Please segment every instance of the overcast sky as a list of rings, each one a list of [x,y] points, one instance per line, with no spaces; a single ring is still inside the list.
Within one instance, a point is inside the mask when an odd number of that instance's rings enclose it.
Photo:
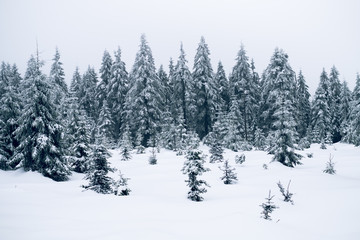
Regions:
[[[30,55],[36,53],[36,38],[41,56],[46,62],[44,72],[48,74],[56,45],[59,49],[68,84],[77,65],[83,73],[89,64],[99,70],[103,53],[105,49],[112,53],[120,45],[128,72],[133,64],[140,40],[140,34],[145,33],[158,67],[162,64],[167,68],[170,57],[177,61],[181,40],[183,44],[191,70],[195,52],[201,36],[204,36],[210,50],[213,67],[215,71],[218,61],[221,60],[228,75],[234,65],[237,52],[243,42],[249,57],[254,59],[257,70],[260,74],[268,64],[275,47],[281,48],[288,53],[291,66],[297,73],[301,68],[313,95],[319,81],[319,77],[323,67],[329,72],[333,64],[339,69],[341,81],[346,80],[352,90],[355,85],[356,72],[360,72],[360,1],[356,0],[300,0],[218,0],[136,0],[118,1],[102,0],[96,1],[62,0],[58,1],[42,0],[0,0],[0,61],[16,63],[23,74]]]

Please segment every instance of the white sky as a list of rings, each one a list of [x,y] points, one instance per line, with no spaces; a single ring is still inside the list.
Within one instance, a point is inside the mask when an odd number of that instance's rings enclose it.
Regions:
[[[195,53],[202,34],[210,48],[213,67],[216,71],[218,61],[222,60],[227,76],[235,63],[235,58],[241,44],[244,44],[249,57],[254,59],[257,69],[260,74],[268,64],[275,47],[283,48],[289,55],[290,64],[297,73],[301,68],[312,93],[314,93],[323,67],[329,72],[333,64],[340,72],[340,80],[346,80],[352,90],[355,85],[356,72],[360,72],[360,1],[354,0],[301,0],[273,0],[139,0],[115,1],[63,0],[59,1],[41,0],[0,0],[0,61],[16,63],[23,74],[28,60],[36,50],[36,38],[38,40],[41,57],[47,62],[43,70],[48,74],[56,45],[59,48],[68,84],[77,65],[83,73],[89,64],[99,70],[104,49],[112,53],[120,45],[129,73],[133,64],[139,43],[141,34],[145,33],[158,67],[162,64],[167,68],[170,57],[177,61],[181,40],[183,44],[191,70]]]

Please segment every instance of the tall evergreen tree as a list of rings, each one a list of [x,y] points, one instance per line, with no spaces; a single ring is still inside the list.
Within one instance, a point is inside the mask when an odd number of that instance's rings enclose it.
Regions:
[[[114,124],[111,117],[110,111],[108,107],[107,101],[106,98],[103,102],[99,115],[97,125],[97,140],[106,147],[115,147],[115,145],[112,141],[113,126]]]
[[[217,108],[216,99],[217,101],[217,90],[215,86],[214,79],[214,75],[209,56],[210,52],[208,46],[205,42],[204,37],[201,37],[197,50],[194,61],[193,74],[193,83],[192,94],[195,100],[194,110],[192,118],[193,126],[200,138],[201,139],[207,135],[212,130],[212,126]]]
[[[96,95],[96,91],[97,81],[98,83],[97,75],[94,69],[89,66],[87,70],[83,75],[80,90],[80,97],[79,99],[81,108],[84,109],[88,117],[93,118],[91,119],[96,120],[96,100],[94,96]]]
[[[187,126],[189,120],[191,101],[190,93],[192,78],[191,74],[188,67],[185,53],[183,49],[183,45],[181,43],[180,51],[180,55],[177,63],[173,73],[172,80],[173,94],[172,109],[173,113],[172,114],[175,119],[182,118],[184,121],[185,126]],[[181,112],[182,116],[179,116]]]
[[[298,164],[300,164],[301,155],[294,153],[294,145],[297,139],[295,116],[295,101],[294,90],[296,82],[295,81],[295,74],[288,61],[288,55],[281,49],[276,48],[269,65],[265,71],[265,82],[272,82],[273,85],[266,101],[266,103],[271,103],[272,113],[270,117],[271,134],[275,136],[276,140],[269,152],[274,153],[273,161],[277,161],[289,167],[293,167]]]
[[[0,107],[1,105],[0,114],[0,169],[6,170],[10,168],[9,163],[10,159],[12,158],[19,143],[16,137],[15,131],[18,127],[18,121],[17,121],[21,114],[21,100],[19,96],[18,87],[16,80],[17,77],[12,70],[8,64],[9,69],[1,69],[1,77],[3,92],[0,96]],[[5,67],[3,64],[1,68]]]
[[[243,127],[242,136],[245,141],[253,141],[253,139],[256,127],[258,108],[257,89],[258,87],[256,81],[255,83],[248,57],[246,56],[246,52],[242,44],[236,59],[236,64],[233,69],[230,80],[230,83],[232,91],[233,98],[237,101],[239,109],[241,113],[243,122],[242,123]]]
[[[89,181],[89,185],[81,186],[86,189],[92,190],[98,193],[105,194],[109,194],[113,193],[113,186],[114,180],[110,177],[106,175],[110,172],[114,172],[114,169],[110,167],[107,158],[111,156],[107,149],[103,145],[99,144],[94,147],[93,152],[91,156],[91,162],[89,170],[84,178]]]
[[[220,99],[222,100],[221,105],[222,103],[222,109],[223,111],[227,111],[229,108],[230,99],[229,82],[226,76],[224,68],[221,62],[222,61],[219,61],[216,74],[215,75],[215,83],[217,88],[220,95]]]
[[[98,114],[103,105],[103,101],[108,99],[107,98],[109,83],[112,78],[112,68],[113,62],[111,57],[108,51],[105,50],[103,55],[101,67],[100,72],[100,76],[101,80],[96,89],[96,106],[97,112]]]
[[[353,97],[351,105],[351,112],[349,118],[349,126],[346,137],[345,136],[345,141],[357,145],[355,146],[360,146],[360,75],[358,74],[357,73],[356,83],[352,96]]]
[[[60,60],[60,54],[57,47],[56,47],[56,51],[53,59],[53,63],[51,67],[50,76],[50,80],[51,84],[53,87],[53,92],[52,96],[55,106],[59,109],[65,98],[68,93],[68,89],[65,80],[65,74],[63,68],[63,64]]]
[[[62,138],[62,128],[57,119],[56,109],[50,99],[50,87],[45,75],[40,71],[41,63],[38,56],[36,60],[32,56],[29,62],[25,83],[30,86],[25,94],[27,99],[24,108],[25,110],[19,120],[19,127],[16,131],[17,136],[20,143],[11,162],[11,167],[22,167],[27,171],[29,170],[41,172],[44,176],[49,177],[56,181],[60,181],[67,180],[70,173],[65,160],[61,138]]]
[[[315,93],[315,96],[312,105],[312,130],[313,128],[312,137],[313,137],[312,141],[316,143],[331,143],[332,136],[331,133],[331,122],[330,109],[328,100],[329,94],[329,80],[326,72],[323,70],[320,77],[320,82],[318,87]]]
[[[346,81],[345,80],[342,84],[341,88],[340,103],[339,109],[341,118],[340,119],[340,124],[341,134],[344,138],[345,135],[347,135],[347,131],[349,126],[349,119],[351,110],[352,94],[348,86]]]
[[[82,91],[82,78],[78,67],[76,67],[75,71],[74,71],[70,86],[70,88],[72,92],[78,99],[78,101],[81,97]]]
[[[339,73],[337,69],[333,66],[330,73],[329,82],[330,83],[329,100],[328,98],[329,103],[331,122],[331,126],[332,142],[337,142],[341,140],[341,132],[340,128],[341,122],[340,108],[341,96],[341,84],[339,78]]]
[[[309,126],[311,118],[311,117],[310,94],[308,90],[308,87],[305,81],[305,79],[302,73],[302,71],[300,71],[297,79],[296,90],[296,102],[297,118],[297,131],[299,135],[300,139],[306,137],[307,130]]]
[[[129,81],[125,63],[121,60],[121,50],[119,47],[115,54],[115,59],[112,65],[111,69],[112,77],[109,82],[107,92],[107,98],[108,106],[110,111],[113,124],[113,138],[115,142],[119,140],[121,133],[121,129],[123,128],[124,118],[124,110],[125,98],[128,91],[129,85]]]
[[[148,45],[144,34],[141,38],[140,48],[136,56],[135,62],[130,77],[130,88],[126,100],[125,105],[127,113],[127,121],[131,127],[132,132],[136,133],[137,145],[148,146],[148,142],[150,138],[156,136],[160,131],[160,123],[162,110],[163,106],[162,105],[163,102],[162,95],[163,90],[159,79],[156,73],[154,61],[150,47]]]
[[[201,195],[202,193],[206,193],[207,191],[205,187],[201,187],[202,185],[209,186],[206,181],[197,179],[199,178],[197,177],[201,175],[205,172],[210,171],[210,169],[204,167],[204,165],[205,161],[201,151],[195,150],[191,151],[189,151],[186,157],[182,171],[183,173],[188,175],[188,180],[185,181],[189,187],[190,189],[188,193],[188,198],[193,201],[201,201],[204,199]]]

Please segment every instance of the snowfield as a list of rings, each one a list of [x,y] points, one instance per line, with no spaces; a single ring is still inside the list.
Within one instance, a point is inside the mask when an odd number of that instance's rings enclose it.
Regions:
[[[301,240],[322,239],[331,240],[360,239],[360,147],[338,143],[327,147],[327,150],[321,150],[319,145],[313,144],[311,148],[300,152],[304,157],[301,165],[292,169],[275,162],[270,163],[272,156],[260,151],[244,152],[247,160],[241,165],[235,164],[235,155],[242,154],[226,150],[224,157],[229,160],[231,166],[236,167],[238,182],[232,185],[226,185],[219,180],[223,173],[218,167],[221,163],[209,164],[208,146],[201,146],[201,150],[208,155],[206,166],[212,170],[199,177],[205,180],[211,185],[202,202],[193,202],[187,199],[188,188],[184,180],[188,177],[181,172],[185,156],[176,156],[175,152],[162,149],[158,157],[158,165],[149,165],[150,149],[144,155],[132,154],[132,160],[125,162],[120,161],[119,150],[112,150],[111,165],[121,170],[125,177],[129,177],[129,187],[132,191],[129,196],[102,195],[91,191],[84,191],[80,186],[85,183],[83,174],[74,173],[68,182],[55,182],[35,172],[13,171],[0,171],[0,240],[31,240],[56,240],[84,239],[88,240],[127,239],[266,239],[297,239]],[[260,218],[262,209],[259,205],[264,202],[270,190],[275,196],[273,201],[279,208],[272,213],[272,222]],[[291,179],[290,192],[294,193],[294,205],[282,201],[282,196],[276,184],[280,180],[285,187]],[[334,158],[336,175],[322,173],[331,153]],[[313,158],[308,158],[305,153],[313,153]],[[268,164],[268,171],[263,168],[263,163]],[[117,180],[116,173],[111,175]]]

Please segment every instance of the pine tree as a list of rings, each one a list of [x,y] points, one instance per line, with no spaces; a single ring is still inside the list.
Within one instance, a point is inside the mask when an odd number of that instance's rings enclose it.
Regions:
[[[345,141],[356,145],[356,146],[360,146],[360,75],[358,74],[357,73],[356,84],[352,95],[351,110],[349,118],[349,125],[345,139]]]
[[[112,141],[113,126],[114,124],[112,120],[110,111],[108,107],[107,101],[108,100],[104,99],[99,115],[97,125],[97,135],[98,139],[96,139],[106,147],[114,147],[115,144]]]
[[[193,126],[200,138],[203,139],[212,129],[212,125],[214,120],[217,107],[216,100],[217,102],[217,90],[215,86],[214,79],[214,75],[209,56],[210,52],[203,36],[201,40],[198,46],[194,61],[193,74],[193,86],[191,92],[192,96],[194,96],[194,114],[192,118]]]
[[[334,65],[331,70],[329,80],[330,85],[329,100],[328,98],[330,111],[331,125],[332,129],[331,130],[332,139],[331,139],[333,143],[337,142],[341,140],[341,131],[340,127],[341,123],[340,106],[341,100],[341,84],[339,78],[339,73],[335,67]]]
[[[80,173],[84,173],[88,170],[91,152],[92,150],[90,144],[90,130],[86,120],[86,114],[84,110],[80,110],[78,102],[78,98],[76,96],[75,89],[70,88],[68,103],[69,110],[68,119],[68,123],[66,126],[66,140],[69,157],[69,164],[71,169],[76,172]]]
[[[50,81],[53,88],[52,98],[54,98],[52,100],[57,108],[59,109],[64,100],[68,93],[68,89],[65,80],[65,74],[63,68],[62,63],[60,60],[60,54],[57,47],[56,47],[56,51],[53,59],[53,63],[51,67],[50,76]]]
[[[325,171],[324,169],[323,172],[326,173],[333,175],[337,172],[336,171],[334,168],[335,164],[333,161],[332,163],[333,157],[332,158],[330,154],[329,160],[326,165]]]
[[[188,175],[188,180],[185,181],[189,187],[190,189],[188,193],[188,198],[193,201],[202,201],[204,197],[200,196],[200,195],[207,192],[207,190],[204,186],[203,188],[202,185],[209,186],[204,180],[200,180],[199,181],[198,176],[202,175],[205,172],[210,171],[210,169],[204,167],[204,165],[205,161],[201,151],[197,150],[193,150],[188,152],[186,156],[186,160],[182,169],[183,173]]]
[[[96,104],[96,100],[94,96],[96,95],[97,77],[97,75],[94,69],[89,66],[87,70],[83,76],[82,79],[80,90],[80,95],[79,99],[81,108],[85,110],[88,117],[95,121],[97,117]]]
[[[231,167],[228,162],[228,160],[225,160],[223,167],[219,167],[219,169],[223,171],[223,175],[220,179],[224,181],[224,184],[231,184],[238,180],[237,178],[237,174],[233,171],[235,171],[235,168]]]
[[[6,170],[10,168],[9,163],[10,159],[12,158],[19,143],[16,137],[15,131],[18,127],[18,123],[17,119],[21,116],[21,100],[19,96],[18,87],[18,83],[14,79],[18,77],[11,70],[9,64],[7,69],[2,69],[6,65],[2,65],[1,70],[1,77],[3,92],[0,96],[0,107],[1,105],[0,114],[0,169]]]
[[[105,50],[103,55],[100,73],[101,82],[97,85],[96,90],[96,108],[99,112],[103,106],[103,102],[107,99],[109,84],[112,78],[112,68],[113,62],[111,57],[108,51]]]
[[[339,109],[341,118],[340,119],[340,123],[341,135],[346,138],[347,132],[349,128],[350,123],[349,121],[351,109],[352,95],[352,94],[348,86],[346,81],[345,80],[342,84],[341,89],[340,104]]]
[[[91,156],[91,163],[88,171],[85,177],[85,179],[89,181],[89,185],[83,185],[82,187],[87,190],[92,190],[98,193],[105,194],[109,194],[113,193],[113,179],[106,175],[110,172],[114,172],[114,169],[110,167],[108,161],[107,163],[107,158],[111,156],[105,147],[100,144],[94,147],[93,152]]]
[[[270,215],[277,207],[272,201],[272,200],[274,196],[275,195],[271,196],[271,191],[269,191],[269,195],[266,199],[266,202],[261,205],[260,205],[263,209],[263,211],[261,213],[263,218],[267,220],[272,220]]]
[[[123,161],[127,161],[131,159],[130,151],[132,150],[132,145],[130,133],[130,129],[128,125],[125,128],[125,130],[122,136],[122,139],[120,143],[121,147],[120,153],[121,155],[121,160]]]
[[[121,59],[121,50],[119,47],[115,54],[115,59],[113,63],[111,68],[112,78],[109,80],[107,92],[107,100],[109,109],[111,114],[113,125],[113,139],[115,143],[120,137],[122,133],[120,130],[124,128],[125,116],[125,98],[128,91],[129,85],[128,72],[127,74],[125,63]]]
[[[17,137],[20,143],[11,162],[11,167],[22,167],[27,171],[29,170],[41,172],[44,176],[51,178],[56,181],[62,181],[67,180],[70,173],[66,164],[64,156],[64,150],[62,144],[62,128],[57,119],[56,109],[50,99],[50,87],[45,75],[40,71],[41,63],[38,58],[31,57],[29,61],[26,78],[23,83],[29,86],[26,94],[27,101],[25,103],[23,115],[19,119],[19,127],[16,131]]]
[[[115,182],[114,189],[114,194],[118,196],[125,196],[129,195],[131,191],[128,187],[128,180],[130,180],[130,178],[125,178],[123,174],[119,170],[119,179]]]
[[[147,43],[144,35],[142,34],[139,52],[137,54],[133,68],[130,77],[130,89],[127,96],[125,105],[127,110],[126,117],[129,124],[132,128],[132,132],[137,132],[137,145],[147,146],[148,140],[153,136],[159,133],[161,129],[160,119],[163,108],[162,103],[163,103],[162,94],[163,90],[159,79],[156,73],[154,61],[151,50]]]
[[[295,75],[288,62],[288,55],[282,50],[276,49],[269,65],[266,70],[266,76],[265,81],[273,82],[272,91],[269,93],[267,102],[272,103],[272,109],[273,109],[271,117],[272,134],[274,134],[276,140],[271,148],[269,152],[274,153],[273,161],[277,161],[289,167],[293,167],[298,164],[302,156],[294,152],[294,147],[297,137],[296,129],[295,128],[296,124],[295,119],[296,119],[294,106],[295,98],[294,94],[295,82]]]
[[[242,44],[236,59],[236,64],[233,69],[230,79],[230,85],[232,90],[231,94],[238,103],[239,110],[242,116],[242,124],[243,128],[242,135],[243,139],[248,142],[253,141],[254,133],[256,126],[257,119],[258,105],[257,93],[258,89],[257,83],[253,81],[253,76],[250,64],[243,45]]]
[[[226,76],[224,68],[221,62],[222,61],[219,61],[216,74],[215,75],[215,83],[219,93],[221,102],[222,107],[221,107],[223,111],[227,111],[229,108],[230,99],[229,82]]]
[[[73,93],[78,99],[79,100],[82,96],[82,78],[80,74],[79,69],[77,66],[76,68],[71,81],[70,88]]]
[[[219,140],[215,137],[214,141],[211,145],[210,152],[211,154],[210,159],[210,163],[221,162],[224,160],[223,153],[224,151],[222,146]]]
[[[302,73],[302,71],[300,71],[298,75],[296,87],[296,94],[297,126],[297,131],[299,135],[300,139],[305,138],[306,136],[307,130],[310,124],[311,113],[310,98],[310,94],[308,90],[308,87],[305,81],[305,79]]]
[[[318,87],[315,93],[315,97],[312,104],[312,127],[313,131],[312,135],[313,137],[312,141],[316,143],[329,143],[329,136],[331,136],[331,129],[330,127],[331,123],[330,108],[328,104],[329,88],[329,80],[324,69],[320,77],[320,82]]]
[[[243,139],[241,136],[243,131],[243,124],[242,126],[243,119],[241,114],[239,105],[239,101],[237,100],[233,97],[230,104],[230,108],[229,112],[226,116],[226,121],[224,125],[225,125],[226,132],[223,138],[223,145],[230,149],[234,151],[238,151],[241,147],[240,146]]]
[[[190,96],[192,77],[187,65],[186,55],[183,49],[183,45],[181,43],[180,51],[180,55],[172,75],[173,98],[172,105],[172,114],[175,119],[180,118],[184,119],[184,125],[187,126],[189,119],[191,103]],[[182,114],[182,116],[179,115]]]

